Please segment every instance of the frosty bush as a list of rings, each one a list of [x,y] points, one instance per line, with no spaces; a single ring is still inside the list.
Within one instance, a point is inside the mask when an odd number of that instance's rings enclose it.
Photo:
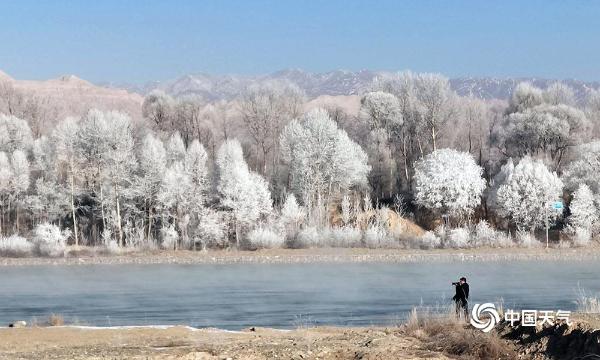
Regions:
[[[8,237],[0,237],[0,256],[24,256],[28,255],[32,252],[33,248],[33,244],[22,237],[15,234]]]
[[[474,237],[472,241],[473,246],[480,247],[484,246],[495,247],[509,247],[513,245],[513,243],[510,237],[504,233],[496,230],[491,227],[487,221],[482,220],[475,226],[475,233]]]
[[[371,225],[364,231],[364,242],[367,247],[372,248],[391,247],[393,244],[392,239],[388,235],[387,229],[383,226],[377,225]]]
[[[256,228],[251,231],[248,235],[248,240],[253,247],[260,248],[281,248],[284,243],[284,238],[279,234],[267,228]]]
[[[428,231],[427,231],[420,237],[418,242],[419,246],[423,249],[430,249],[437,248],[441,246],[441,240],[434,232]]]
[[[179,235],[173,225],[168,226],[161,229],[161,234],[162,240],[161,245],[164,249],[168,249],[171,250],[175,249],[177,242],[179,238]]]
[[[70,235],[70,231],[68,230],[61,232],[58,226],[48,223],[44,223],[36,226],[34,230],[33,242],[36,250],[40,255],[54,257],[59,256],[63,256],[66,248],[66,240]]]
[[[310,247],[318,245],[320,239],[320,235],[316,227],[308,227],[303,229],[298,233],[297,237],[298,245],[302,247]]]
[[[460,248],[466,248],[470,246],[470,233],[469,229],[460,227],[462,228],[457,228],[450,230],[445,243],[445,247]]]
[[[517,231],[516,235],[516,239],[519,246],[528,248],[535,247],[539,247],[542,245],[541,244],[530,231]]]
[[[212,210],[206,210],[200,217],[196,233],[196,242],[201,243],[202,249],[209,247],[225,247],[227,244],[227,234],[225,224],[220,213]]]
[[[575,246],[585,246],[589,245],[592,236],[591,231],[587,229],[582,227],[577,227],[579,228],[572,228],[572,230],[573,242]]]
[[[341,227],[336,227],[332,229],[330,233],[331,239],[331,245],[335,247],[356,247],[361,245],[362,234],[360,230],[353,227],[347,226]]]
[[[118,244],[116,240],[109,240],[106,244],[106,251],[111,254],[115,254],[120,252],[121,249]]]

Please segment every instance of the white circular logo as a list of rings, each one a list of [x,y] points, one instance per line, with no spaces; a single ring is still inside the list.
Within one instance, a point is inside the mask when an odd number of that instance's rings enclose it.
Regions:
[[[486,303],[482,304],[475,304],[472,310],[471,315],[470,323],[476,328],[481,330],[484,332],[488,332],[492,330],[496,324],[500,322],[500,317],[493,303]],[[484,319],[481,318],[483,314],[489,315]]]

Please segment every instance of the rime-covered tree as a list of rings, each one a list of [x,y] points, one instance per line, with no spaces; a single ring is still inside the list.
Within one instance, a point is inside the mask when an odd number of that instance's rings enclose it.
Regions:
[[[580,184],[585,184],[596,194],[600,194],[600,177],[596,174],[600,173],[600,141],[593,141],[593,142],[581,145],[577,147],[573,159],[566,167],[562,177],[566,187],[569,191],[574,191],[578,188]]]
[[[7,115],[0,113],[0,151],[4,151],[11,154],[16,150],[21,150],[28,151],[33,144],[33,138],[31,130],[27,122],[15,116]]]
[[[482,177],[483,169],[477,165],[470,154],[450,149],[439,149],[426,156],[415,164],[415,200],[418,205],[428,209],[441,212],[459,220],[472,214],[475,208],[480,204],[482,193],[486,186],[485,181]]]
[[[2,235],[2,230],[5,225],[6,221],[5,216],[7,206],[8,208],[10,193],[11,195],[11,180],[13,177],[12,165],[11,167],[9,156],[4,151],[0,151],[0,235]]]
[[[301,119],[292,121],[284,130],[281,137],[281,147],[284,161],[288,164],[292,189],[303,199],[304,204],[310,207],[315,204],[319,198],[327,198],[334,193],[338,193],[353,187],[361,187],[365,185],[370,168],[366,154],[359,145],[350,139],[345,131],[339,129],[324,109],[315,109],[305,114]]]
[[[544,98],[542,90],[526,82],[522,82],[517,85],[512,94],[507,112],[510,113],[523,112],[536,106],[540,105],[544,102]]]
[[[15,211],[15,222],[17,234],[19,231],[19,225],[20,219],[19,220],[20,209],[24,208],[25,195],[30,185],[30,165],[26,155],[22,150],[15,150],[12,155],[11,160],[12,171],[11,188],[11,202],[14,203]]]
[[[77,223],[77,211],[75,203],[76,180],[80,175],[80,168],[78,158],[78,153],[79,149],[77,148],[79,132],[79,126],[75,118],[69,117],[59,123],[54,130],[52,134],[52,141],[55,147],[56,161],[57,165],[63,167],[68,181],[68,186],[70,194],[70,205],[73,224],[73,234],[75,241],[75,245],[79,245],[79,233]],[[46,184],[37,184],[41,187]]]
[[[238,141],[234,139],[226,141],[222,144],[218,151],[217,158],[217,164],[219,171],[219,179],[218,190],[221,196],[221,202],[224,207],[231,210],[233,218],[233,224],[236,237],[236,242],[239,247],[240,231],[271,213],[272,207],[271,197],[267,183],[261,176],[254,172],[250,171],[244,159],[242,147]]]
[[[274,167],[275,163],[269,164],[277,158],[270,159],[270,156],[278,153],[279,137],[284,126],[291,120],[300,115],[304,99],[304,94],[296,85],[277,82],[270,82],[266,84],[250,87],[243,95],[239,105],[241,115],[247,131],[260,155],[259,168],[262,174],[266,177],[268,165]]]
[[[571,213],[568,219],[569,224],[575,234],[578,241],[585,244],[589,239],[598,224],[599,216],[598,209],[596,205],[594,195],[588,186],[582,183],[573,194],[573,198],[569,206]]]
[[[161,91],[154,91],[146,96],[142,105],[142,111],[145,118],[149,119],[157,130],[168,131],[173,131],[173,122],[172,124],[175,102],[172,97]]]
[[[392,94],[379,91],[367,93],[361,100],[361,107],[359,116],[362,121],[367,124],[370,129],[370,162],[372,168],[371,175],[371,183],[375,193],[379,193],[383,197],[384,191],[387,191],[390,198],[395,186],[395,177],[394,173],[397,167],[394,160],[394,142],[396,135],[400,132],[403,120],[399,102],[396,96]]]
[[[139,173],[136,186],[140,195],[144,200],[144,205],[146,208],[147,218],[146,222],[147,228],[146,235],[147,239],[151,239],[153,223],[155,218],[155,213],[158,199],[158,195],[161,189],[162,179],[165,173],[167,157],[165,149],[162,141],[151,134],[146,134],[138,151]]]
[[[548,228],[550,223],[560,215],[552,207],[553,203],[560,200],[562,195],[563,184],[556,173],[549,171],[542,161],[533,159],[525,156],[515,167],[512,172],[498,190],[497,199],[500,214],[511,218],[519,229],[534,231],[538,228],[544,227]]]
[[[544,100],[547,104],[554,105],[561,105],[576,106],[576,97],[573,89],[562,83],[558,82],[552,84],[543,92],[543,96]]]

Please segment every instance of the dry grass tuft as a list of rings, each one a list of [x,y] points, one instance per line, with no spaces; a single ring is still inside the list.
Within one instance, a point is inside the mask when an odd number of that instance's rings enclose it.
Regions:
[[[600,314],[600,298],[593,296],[587,294],[584,289],[580,288],[577,300],[575,301],[577,306],[577,313],[582,314]]]
[[[64,319],[62,315],[53,313],[53,314],[50,315],[48,319],[48,325],[51,326],[63,326],[64,324]]]
[[[514,359],[514,353],[509,344],[501,339],[496,333],[484,333],[471,327],[464,319],[456,319],[453,306],[421,307],[413,308],[405,328],[409,334],[421,340],[428,350],[440,352],[463,359]]]

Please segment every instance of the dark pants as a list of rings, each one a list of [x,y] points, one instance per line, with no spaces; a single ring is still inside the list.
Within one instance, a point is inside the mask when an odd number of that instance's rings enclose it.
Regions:
[[[468,301],[464,299],[458,299],[456,300],[455,301],[455,309],[457,318],[459,318],[464,315],[464,319],[468,321],[469,317]]]

